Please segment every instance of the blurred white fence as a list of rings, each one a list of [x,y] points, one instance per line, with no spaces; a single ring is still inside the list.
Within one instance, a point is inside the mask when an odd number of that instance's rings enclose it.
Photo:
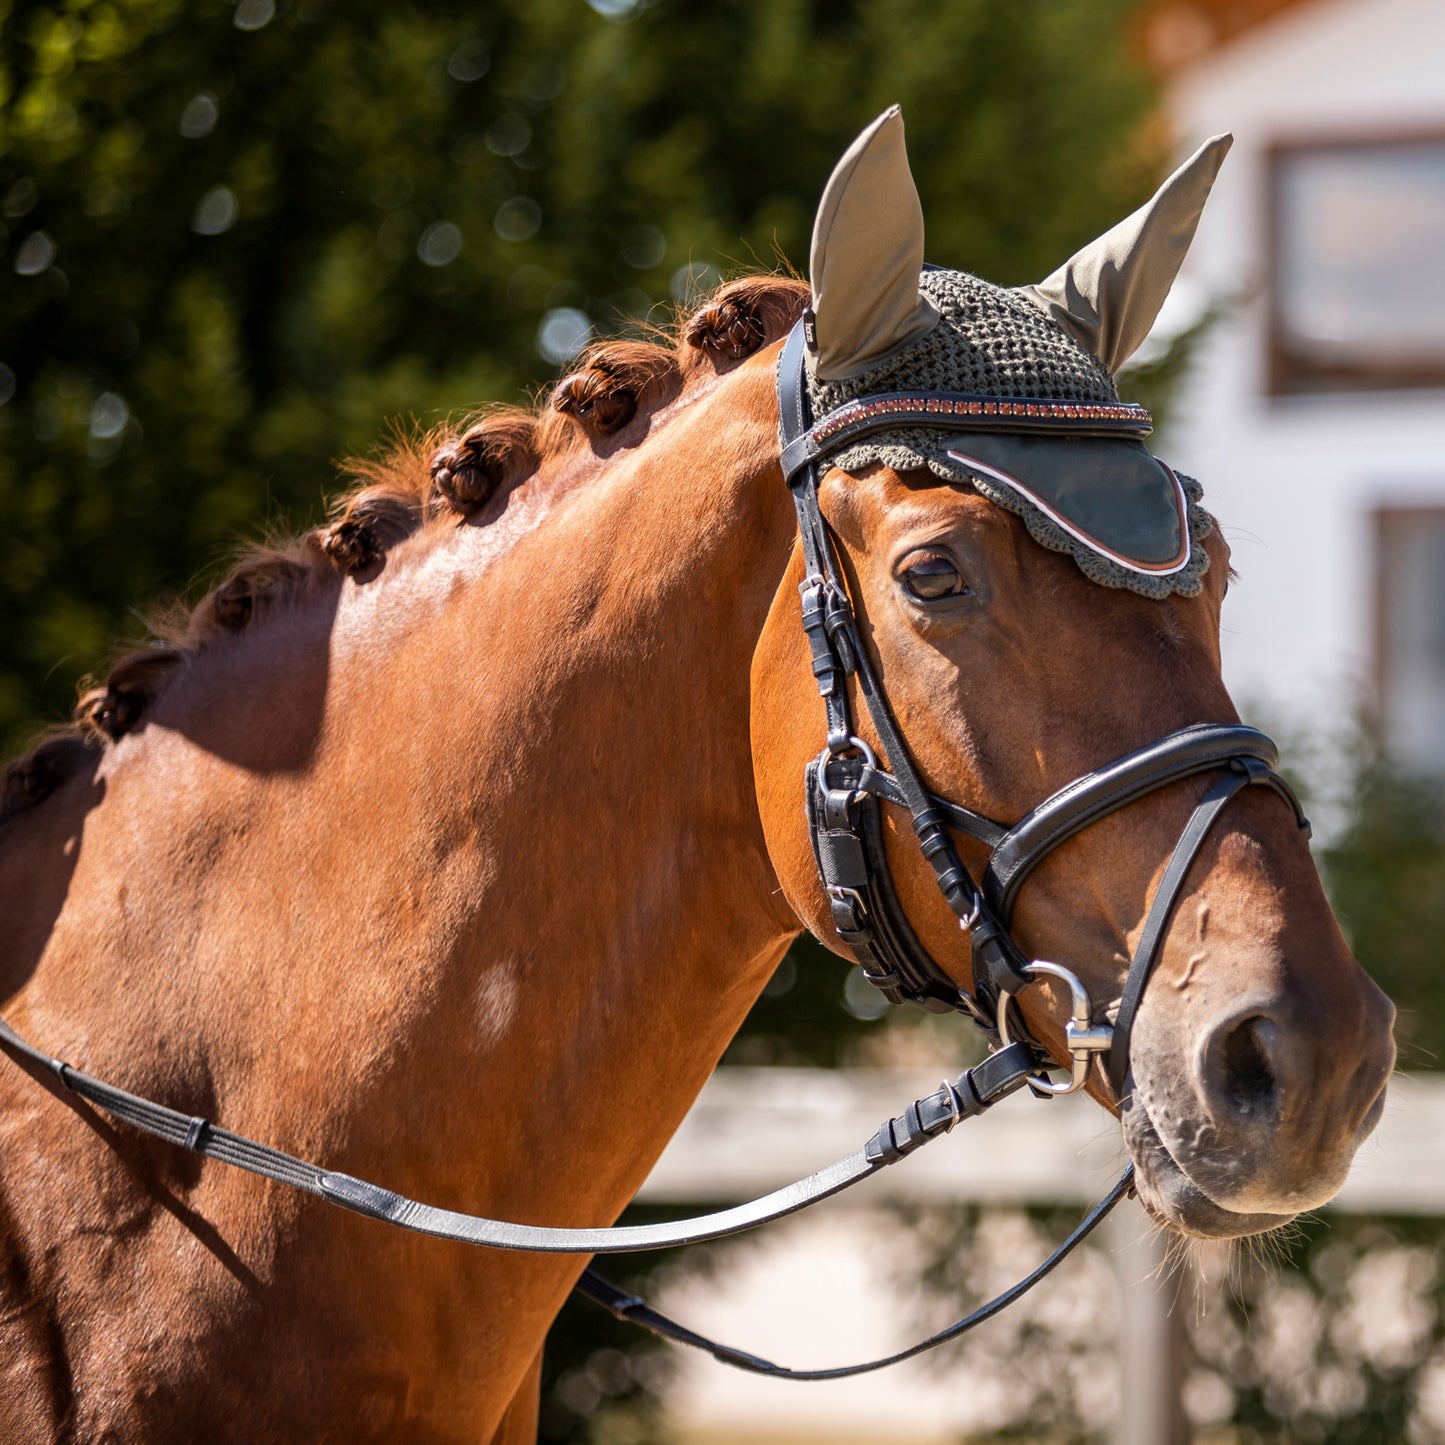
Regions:
[[[1079,1097],[1041,1101],[1023,1092],[887,1170],[820,1214],[775,1227],[788,1233],[745,1279],[719,1273],[675,1301],[691,1310],[683,1321],[700,1329],[721,1328],[728,1343],[755,1349],[782,1330],[783,1362],[799,1363],[786,1353],[791,1328],[810,1357],[847,1360],[867,1354],[860,1346],[891,1308],[861,1272],[859,1256],[890,1247],[876,1235],[881,1220],[867,1208],[886,1200],[1011,1204],[1091,1204],[1109,1187],[1126,1161],[1117,1126],[1095,1103]],[[933,1080],[900,1070],[832,1071],[733,1068],[716,1072],[638,1196],[647,1202],[701,1203],[754,1197],[853,1151],[887,1118],[933,1087]],[[731,1375],[704,1357],[689,1358],[678,1385],[678,1439],[701,1442],[743,1439],[784,1442],[811,1438],[925,1441],[956,1435],[958,1424],[946,1425],[922,1375],[875,1376],[843,1386],[788,1385]],[[1115,1439],[1121,1445],[1168,1445],[1187,1438],[1180,1403],[1182,1325],[1172,1289],[1159,1287],[1160,1242],[1135,1205],[1125,1203],[1106,1227],[1105,1241],[1119,1278],[1121,1314],[1116,1323],[1119,1353]],[[1445,1075],[1402,1075],[1393,1080],[1383,1122],[1362,1149],[1335,1209],[1445,1215]],[[787,1248],[824,1255],[823,1238],[836,1264],[815,1260],[814,1286],[788,1273]]]
[[[717,1070],[638,1196],[647,1201],[725,1201],[758,1195],[860,1148],[882,1121],[934,1087],[934,1081],[908,1072],[733,1068]],[[1095,1103],[1078,1095],[1042,1101],[1022,1091],[979,1118],[963,1122],[949,1137],[932,1143],[863,1186],[871,1197],[979,1202],[1082,1203],[1098,1198],[1127,1162],[1116,1125]],[[1380,1127],[1361,1150],[1346,1186],[1333,1208],[1445,1215],[1445,1075],[1396,1075]]]

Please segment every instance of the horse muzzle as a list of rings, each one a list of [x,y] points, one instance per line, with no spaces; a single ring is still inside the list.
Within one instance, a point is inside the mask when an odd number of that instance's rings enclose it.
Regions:
[[[1268,1230],[1329,1201],[1343,1185],[1356,1150],[1378,1123],[1395,1057],[1392,1034],[1393,1006],[1362,973],[1364,987],[1353,1030],[1328,1023],[1305,1002],[1282,999],[1235,1002],[1197,1033],[1192,1048],[1179,1046],[1165,1020],[1140,1032],[1120,1115],[1124,1136],[1135,1164],[1140,1198],[1156,1219],[1182,1232],[1208,1238],[1228,1238]]]

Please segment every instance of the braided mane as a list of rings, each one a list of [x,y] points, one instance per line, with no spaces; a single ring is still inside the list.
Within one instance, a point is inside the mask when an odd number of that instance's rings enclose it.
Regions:
[[[333,583],[338,572],[364,584],[381,572],[389,549],[419,532],[443,533],[486,510],[549,463],[589,448],[604,458],[630,444],[622,434],[634,419],[648,417],[683,393],[694,379],[723,372],[786,333],[808,301],[807,284],[788,277],[765,275],[737,279],[720,286],[698,309],[652,340],[609,340],[583,352],[574,371],[546,391],[534,408],[490,407],[460,427],[444,425],[423,432],[398,430],[386,451],[344,465],[352,484],[329,505],[329,522],[286,541],[246,547],[224,580],[191,608],[174,608],[150,620],[155,640],[117,656],[98,685],[84,687],[71,724],[52,730],[31,752],[6,766],[0,793],[0,824],[37,805],[94,759],[94,754],[135,727],[184,661],[238,633],[262,613],[297,602]]]

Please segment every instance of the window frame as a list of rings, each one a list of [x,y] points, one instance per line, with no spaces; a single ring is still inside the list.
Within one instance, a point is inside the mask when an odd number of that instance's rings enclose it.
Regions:
[[[1371,513],[1373,588],[1373,609],[1369,679],[1372,693],[1374,720],[1382,739],[1391,744],[1393,730],[1391,712],[1394,679],[1405,662],[1393,655],[1391,632],[1391,606],[1398,569],[1392,565],[1392,548],[1398,547],[1398,539],[1417,532],[1425,525],[1445,531],[1445,499],[1435,504],[1427,501],[1397,505],[1376,505]],[[1445,745],[1436,764],[1425,763],[1429,771],[1445,771]]]
[[[1445,151],[1445,125],[1421,126],[1279,139],[1263,149],[1264,215],[1265,219],[1266,387],[1270,396],[1284,398],[1340,391],[1445,389],[1445,334],[1437,357],[1426,362],[1395,364],[1360,360],[1341,362],[1314,361],[1286,342],[1283,310],[1282,263],[1283,224],[1281,182],[1289,163],[1302,157],[1418,148]]]

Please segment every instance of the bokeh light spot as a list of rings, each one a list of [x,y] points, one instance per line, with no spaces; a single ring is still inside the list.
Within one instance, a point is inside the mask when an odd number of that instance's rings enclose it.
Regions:
[[[502,239],[513,242],[524,241],[535,235],[541,225],[542,213],[539,203],[528,197],[515,197],[503,203],[496,213],[494,224],[497,233]]]
[[[694,301],[720,284],[722,278],[719,270],[711,264],[694,262],[678,268],[671,278],[670,291],[675,300],[685,303]]]
[[[265,27],[275,16],[274,0],[240,0],[233,18],[234,27],[244,31],[255,31]]]
[[[525,118],[513,112],[501,117],[491,125],[486,133],[486,147],[496,155],[507,157],[518,155],[527,148],[532,136],[531,126]]]
[[[440,220],[426,227],[417,242],[417,255],[427,266],[438,267],[450,264],[460,253],[463,243],[463,233],[454,223]]]
[[[128,407],[123,398],[113,392],[105,392],[100,395],[92,406],[89,417],[89,431],[91,436],[104,439],[116,437],[124,430],[130,415]]]
[[[588,4],[597,13],[611,20],[624,21],[632,19],[642,7],[641,0],[588,0]]]
[[[584,311],[570,307],[559,307],[547,312],[538,330],[537,347],[541,355],[548,361],[559,365],[570,361],[584,349],[592,335],[591,321]]]
[[[208,93],[200,93],[191,99],[182,112],[179,123],[180,134],[186,138],[197,139],[209,135],[217,123],[219,111],[215,98]]]
[[[204,235],[218,235],[230,229],[239,216],[239,205],[233,192],[227,186],[215,186],[203,196],[194,211],[191,226],[196,233]]]
[[[488,71],[491,61],[490,50],[481,39],[471,39],[458,46],[448,59],[447,72],[454,79],[466,85],[482,78]]]
[[[866,980],[861,969],[850,969],[844,984],[844,1004],[848,1011],[860,1020],[869,1021],[879,1018],[891,1008],[887,998],[873,985]]]
[[[53,262],[56,252],[54,243],[44,231],[35,231],[24,240],[17,250],[13,264],[16,273],[27,276],[37,275],[47,270]]]
[[[14,183],[6,194],[4,202],[4,215],[13,219],[27,214],[34,206],[38,198],[38,190],[34,181],[28,177],[22,177]]]

